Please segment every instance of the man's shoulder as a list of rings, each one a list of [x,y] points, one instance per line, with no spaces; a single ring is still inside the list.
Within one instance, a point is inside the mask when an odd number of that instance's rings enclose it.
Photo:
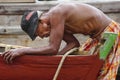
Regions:
[[[61,3],[51,8],[49,11],[50,14],[54,15],[57,14],[55,15],[65,14],[63,13],[67,12],[67,6],[65,4]]]

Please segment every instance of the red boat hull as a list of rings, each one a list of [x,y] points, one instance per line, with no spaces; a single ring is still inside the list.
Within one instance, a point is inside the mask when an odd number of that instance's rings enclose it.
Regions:
[[[30,56],[23,56],[14,60],[15,61],[11,64],[7,64],[0,56],[0,80],[52,80],[55,74],[57,68],[62,56],[32,56],[28,55]],[[103,61],[101,61],[97,55],[93,55],[91,56],[68,56],[63,64],[62,68],[58,76],[57,80],[95,80],[97,79],[100,68],[102,67]]]

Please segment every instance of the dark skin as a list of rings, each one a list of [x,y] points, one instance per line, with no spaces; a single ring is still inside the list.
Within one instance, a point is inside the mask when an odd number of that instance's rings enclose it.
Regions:
[[[66,3],[64,4],[60,4],[54,7],[47,12],[43,14],[40,18],[41,22],[38,25],[38,27],[36,31],[36,35],[37,35],[42,38],[50,36],[49,37],[49,45],[44,47],[36,48],[26,48],[14,49],[3,53],[2,55],[4,59],[7,63],[11,63],[13,59],[19,56],[26,55],[26,54],[39,55],[49,55],[64,54],[69,50],[75,47],[79,47],[80,45],[78,41],[73,35],[74,34],[81,34],[88,35],[92,38],[95,39],[93,38],[99,39],[100,35],[101,32],[110,24],[112,20],[109,18],[102,12],[96,8],[92,6],[86,4],[78,3],[80,4],[72,3]],[[58,53],[60,46],[62,40],[63,40],[67,43],[65,47],[59,52]]]

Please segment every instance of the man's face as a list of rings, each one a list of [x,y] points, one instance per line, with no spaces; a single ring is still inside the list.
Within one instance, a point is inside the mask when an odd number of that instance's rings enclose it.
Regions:
[[[50,35],[50,29],[49,25],[48,25],[45,23],[39,23],[36,31],[36,35],[42,38],[47,37]]]

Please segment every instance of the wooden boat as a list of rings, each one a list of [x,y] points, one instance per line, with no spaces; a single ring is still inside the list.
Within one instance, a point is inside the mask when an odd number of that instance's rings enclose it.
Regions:
[[[100,48],[103,50],[100,50],[100,55],[96,54],[92,55],[80,56],[82,55],[68,55],[77,49],[72,49],[66,53],[66,54],[62,56],[58,55],[54,56],[43,56],[27,55],[20,57],[14,60],[15,61],[11,64],[6,64],[3,60],[1,56],[0,59],[0,80],[97,80],[100,70],[101,69],[104,62],[104,61],[109,53],[110,49],[112,46],[114,42],[114,41],[110,39],[107,40],[112,42],[108,44],[108,43],[105,42],[106,45],[105,46],[104,44],[105,48],[104,47]],[[116,35],[111,33],[111,34],[106,33],[106,35],[111,35],[113,36],[109,36],[113,39],[115,39]],[[15,47],[9,46],[6,47],[10,47],[6,49],[14,48]],[[59,64],[60,62],[60,66]]]
[[[24,56],[23,56],[14,60],[15,61],[11,64],[8,64],[4,62],[1,56],[0,58],[0,80],[53,80],[53,78],[57,69],[59,63],[62,57],[63,56],[36,56],[26,55]],[[70,55],[72,56],[68,56],[65,60],[65,62],[64,62],[56,80],[97,80],[98,74],[100,69],[101,69],[103,61],[101,61],[97,55],[83,56],[78,56]]]
[[[61,67],[60,71],[56,73],[59,64],[63,56],[62,55],[50,56],[40,56],[28,55],[24,55],[26,56],[22,56],[14,60],[14,62],[10,64],[8,64],[2,59],[4,58],[0,56],[0,80],[96,80],[98,76],[99,70],[101,69],[103,62],[104,61],[100,60],[98,55],[90,55],[86,56],[74,55],[68,55],[64,61],[62,66]],[[7,50],[13,48],[19,48],[23,46],[17,46],[2,44],[0,45],[2,48],[6,48],[3,50]],[[56,78],[55,77],[56,74],[58,74]]]

